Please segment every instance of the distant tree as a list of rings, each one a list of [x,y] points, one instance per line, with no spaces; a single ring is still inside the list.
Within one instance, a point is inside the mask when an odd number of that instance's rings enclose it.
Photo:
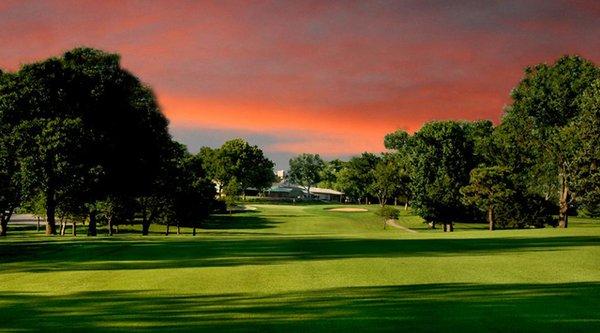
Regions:
[[[242,190],[241,194],[245,197],[245,192],[247,188],[253,187],[260,191],[271,186],[275,179],[275,175],[273,171],[274,163],[269,159],[265,157],[263,151],[255,145],[253,146],[244,140],[239,138],[225,142],[219,149],[202,148],[199,154],[205,162],[205,168],[212,179],[217,183],[219,194],[224,188],[234,177]]]
[[[374,154],[365,152],[359,156],[352,157],[345,165],[339,173],[338,181],[340,190],[342,190],[347,196],[356,200],[360,203],[364,198],[364,203],[367,204],[372,193],[372,185],[374,182],[374,170],[380,158]]]
[[[307,196],[311,198],[310,188],[317,184],[321,179],[321,175],[325,167],[325,163],[318,154],[309,154],[303,153],[289,160],[290,169],[289,176],[290,181],[304,187],[307,192]]]
[[[450,121],[428,122],[411,138],[414,151],[413,163],[415,163],[414,173],[412,181],[413,205],[417,213],[434,227],[436,223],[443,223],[445,231],[453,231],[453,221],[465,218],[468,214],[469,208],[462,203],[460,189],[469,183],[469,172],[479,163],[474,158],[474,142],[470,135],[469,123]]]
[[[339,173],[346,163],[338,159],[335,159],[330,161],[325,162],[325,166],[320,173],[320,182],[317,184],[319,187],[332,189],[339,190],[339,186],[338,181]]]
[[[504,205],[513,200],[515,193],[511,178],[511,170],[504,167],[483,167],[473,169],[470,174],[470,183],[461,189],[466,204],[470,205],[474,205],[486,212],[486,216],[489,226],[490,231],[494,230],[495,226],[495,211],[499,206]]]
[[[530,140],[535,144],[530,147],[536,150],[536,165],[544,177],[537,177],[537,183],[546,183],[550,195],[557,198],[559,209],[559,226],[564,228],[568,227],[568,210],[574,199],[572,189],[574,185],[575,165],[575,156],[580,149],[575,138],[574,129],[570,124],[577,119],[581,112],[581,106],[580,101],[584,92],[600,74],[599,68],[589,61],[577,56],[564,56],[551,65],[541,64],[526,68],[524,77],[511,94],[513,102],[508,108],[503,123],[512,121],[516,123],[513,127],[518,131],[515,135],[519,136],[528,135]],[[554,178],[550,176],[553,172]]]
[[[237,204],[239,197],[242,193],[243,189],[241,185],[235,177],[230,179],[224,189],[225,199],[226,204],[229,212],[231,214],[233,209]]]
[[[383,219],[383,227],[385,230],[388,223],[388,220],[394,220],[398,219],[399,215],[399,211],[395,207],[389,206],[381,206],[375,213]]]
[[[188,155],[183,161],[182,168],[184,177],[181,178],[179,190],[176,194],[175,199],[175,209],[177,224],[193,228],[193,235],[196,235],[196,230],[207,217],[212,213],[216,206],[215,197],[216,193],[214,183],[207,176],[206,172],[203,167],[203,162],[198,155]]]
[[[405,130],[398,130],[394,132],[386,135],[384,139],[384,144],[387,149],[395,151],[394,152],[393,156],[396,161],[400,175],[399,182],[399,186],[397,195],[404,197],[405,203],[405,210],[408,210],[408,203],[412,196],[411,183],[415,172],[414,168],[415,164],[414,161],[415,155],[412,138]]]
[[[398,194],[401,186],[401,171],[397,162],[393,157],[394,156],[389,154],[383,156],[377,163],[373,172],[373,182],[370,186],[372,193],[377,197],[382,208],[386,205],[388,200]]]

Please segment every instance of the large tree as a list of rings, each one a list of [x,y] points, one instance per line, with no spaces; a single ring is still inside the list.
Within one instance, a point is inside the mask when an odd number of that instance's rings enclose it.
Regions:
[[[453,231],[452,223],[469,215],[469,208],[463,204],[460,189],[469,183],[469,173],[480,162],[476,159],[475,150],[475,131],[471,126],[478,126],[470,123],[451,121],[428,122],[410,139],[413,151],[414,174],[412,178],[413,206],[418,214],[434,227],[436,223],[444,223],[444,230]]]
[[[77,204],[62,205],[79,210],[81,206],[89,208],[90,222],[90,234],[95,235],[96,201],[115,202],[114,197],[135,197],[148,191],[160,168],[163,148],[171,140],[167,130],[167,121],[160,111],[151,90],[145,86],[134,76],[120,66],[119,56],[88,48],[78,48],[67,52],[59,58],[53,58],[25,66],[4,81],[1,88],[0,103],[2,123],[9,124],[18,149],[23,183],[29,192],[41,192],[46,208],[48,234],[54,233],[56,207],[61,205],[61,197],[81,201]]]
[[[515,129],[515,136],[534,143],[530,147],[537,153],[531,153],[536,160],[536,168],[543,177],[537,177],[537,183],[545,185],[546,196],[557,198],[559,209],[559,226],[564,228],[568,227],[568,210],[574,198],[572,190],[574,185],[576,172],[575,157],[581,148],[576,139],[575,130],[571,125],[581,113],[581,100],[584,92],[600,74],[598,67],[589,61],[577,56],[564,56],[552,64],[542,64],[526,68],[524,77],[511,94],[513,102],[507,109],[503,123],[515,122],[507,125]]]
[[[290,169],[289,174],[289,180],[293,183],[303,186],[306,189],[308,198],[311,198],[310,189],[312,187],[320,181],[322,173],[325,167],[325,163],[318,154],[313,154],[303,153],[289,160]]]
[[[595,216],[600,215],[600,102],[600,79],[597,79],[583,94],[578,104],[580,108],[581,112],[577,118],[571,125],[573,136],[578,148],[574,156],[574,163],[575,169],[573,189],[578,205],[590,215]]]

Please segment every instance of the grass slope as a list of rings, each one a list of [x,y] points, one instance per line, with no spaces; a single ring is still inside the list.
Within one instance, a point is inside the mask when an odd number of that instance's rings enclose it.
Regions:
[[[459,225],[455,234],[426,230],[418,218],[404,214],[398,224],[420,231],[416,235],[393,227],[383,231],[382,221],[372,212],[331,212],[326,205],[303,206],[257,205],[257,211],[217,217],[208,222],[198,236],[141,236],[122,234],[110,238],[64,237],[47,238],[29,231],[19,231],[0,241],[0,331],[76,330],[101,331],[163,330],[168,331],[345,331],[349,330],[438,332],[443,331],[479,332],[484,331],[590,332],[600,330],[600,222],[574,218],[570,229],[512,230],[488,232],[483,225]],[[153,226],[155,235],[164,230],[159,226]]]

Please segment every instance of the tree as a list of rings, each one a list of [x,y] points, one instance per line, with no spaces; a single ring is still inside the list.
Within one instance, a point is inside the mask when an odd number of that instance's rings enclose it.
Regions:
[[[338,190],[339,188],[338,180],[339,176],[339,173],[343,168],[346,163],[338,159],[336,159],[329,161],[325,162],[325,166],[320,173],[320,181],[317,186],[324,188],[328,188]]]
[[[410,134],[404,130],[398,130],[394,132],[387,134],[384,138],[384,145],[386,149],[392,150],[403,151],[409,147],[410,143]]]
[[[180,225],[193,228],[193,235],[196,235],[196,230],[201,224],[213,211],[215,207],[215,197],[216,193],[214,184],[207,176],[206,172],[203,167],[203,162],[198,155],[188,155],[183,161],[182,169],[184,177],[182,177],[179,190],[175,197],[175,205],[176,219]]]
[[[242,187],[234,176],[227,184],[224,188],[225,200],[229,213],[231,214],[233,209],[237,204],[240,195],[243,191]]]
[[[46,207],[46,235],[52,235],[56,234],[56,214],[58,206],[67,198],[74,200],[78,197],[71,194],[82,188],[82,179],[87,172],[84,163],[84,149],[82,144],[85,140],[85,135],[80,119],[56,119],[45,121],[41,119],[22,122],[13,132],[18,142],[17,154],[20,160],[20,175],[23,192],[30,193],[40,192]]]
[[[395,157],[401,174],[398,195],[405,197],[405,210],[408,210],[408,203],[412,196],[411,184],[414,173],[414,162],[415,154],[413,144],[414,143],[409,133],[403,130],[399,130],[386,135],[384,139],[384,145],[387,149],[395,151],[394,157]]]
[[[538,183],[545,179],[548,190],[558,194],[557,198],[559,209],[559,226],[564,228],[568,227],[568,214],[569,208],[574,199],[572,189],[574,185],[575,164],[575,156],[581,148],[575,139],[573,127],[569,125],[577,119],[581,112],[581,106],[580,101],[584,92],[600,74],[600,70],[591,62],[577,56],[564,56],[551,65],[541,64],[525,69],[525,76],[513,91],[511,95],[513,102],[507,109],[504,122],[515,121],[520,126],[515,126],[520,132],[528,128],[526,132],[535,144],[532,148],[538,151],[536,158],[538,167],[547,174],[554,174],[554,177],[538,178]]]
[[[316,184],[321,180],[321,174],[325,166],[324,162],[318,154],[311,154],[303,153],[289,160],[290,169],[289,176],[290,181],[304,187],[306,189],[308,198],[311,198],[310,188]]]
[[[366,205],[369,201],[369,197],[372,193],[372,189],[371,187],[374,182],[374,170],[380,158],[374,154],[365,152],[359,156],[352,157],[345,165],[339,173],[338,181],[340,190],[341,190],[349,197],[356,200],[360,203],[363,198]]]
[[[401,186],[401,171],[397,162],[390,154],[383,156],[377,163],[373,172],[373,182],[370,186],[371,191],[378,199],[381,207],[384,208],[389,199],[398,194]]]
[[[212,179],[217,183],[220,195],[225,186],[227,186],[234,177],[241,188],[241,194],[245,196],[245,189],[253,187],[260,191],[271,186],[275,180],[275,176],[273,171],[274,163],[264,156],[263,151],[257,146],[253,146],[244,140],[240,138],[226,141],[219,149],[202,148],[199,153],[205,162],[205,168]]]
[[[90,224],[88,234],[95,236],[96,202],[116,203],[118,197],[136,197],[148,192],[160,169],[164,149],[171,140],[167,130],[167,121],[160,111],[152,91],[120,66],[120,56],[89,48],[76,48],[65,53],[59,58],[54,58],[24,66],[8,80],[3,80],[0,97],[1,123],[9,125],[15,138],[23,183],[31,197],[40,192],[46,205],[47,233],[54,234],[56,209],[68,198],[79,201],[76,205],[69,203],[68,207],[78,210],[81,206],[89,210]]]
[[[469,208],[462,203],[460,189],[469,183],[469,172],[479,163],[474,158],[474,150],[475,144],[472,137],[469,123],[452,121],[441,121],[426,123],[411,139],[411,144],[414,150],[413,160],[414,166],[414,173],[412,179],[413,205],[417,213],[434,227],[436,222],[443,223],[445,231],[453,231],[453,221],[463,219],[469,215]]]
[[[8,223],[14,211],[21,201],[21,194],[16,162],[15,156],[10,146],[6,141],[8,141],[6,137],[0,137],[0,236],[6,236],[7,233]]]
[[[473,169],[470,174],[470,184],[462,188],[461,191],[464,197],[464,200],[467,205],[474,205],[486,212],[486,216],[489,226],[490,231],[494,230],[495,226],[495,211],[499,206],[504,205],[513,200],[514,194],[513,185],[511,179],[511,170],[504,167],[483,167]]]
[[[580,110],[580,115],[570,125],[577,148],[574,157],[574,163],[573,190],[578,204],[590,215],[597,215],[600,210],[600,148],[600,106],[600,79],[596,79],[592,84],[582,95],[578,102]]]
[[[18,175],[18,162],[11,135],[5,135],[0,136],[0,236],[6,236],[9,221],[16,207],[20,204],[22,196],[20,189],[20,185]],[[0,69],[0,94],[2,94],[5,83],[9,78]],[[0,132],[5,133],[10,133],[9,129],[4,122],[0,122]],[[0,106],[0,112],[4,112],[7,110]],[[5,119],[4,115],[0,115],[0,119]]]

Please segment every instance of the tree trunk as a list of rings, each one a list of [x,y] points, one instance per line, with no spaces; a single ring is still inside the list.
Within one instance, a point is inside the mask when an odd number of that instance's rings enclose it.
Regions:
[[[407,211],[408,207],[408,200],[405,201],[404,210]]]
[[[56,209],[56,204],[54,196],[54,191],[50,189],[46,194],[46,217],[47,215],[46,224],[46,230],[45,234],[48,236],[56,234],[56,221],[55,217]]]
[[[59,231],[60,236],[64,236],[65,235],[66,227],[66,223],[63,218],[61,218],[60,223],[60,233]]]
[[[394,198],[394,206],[397,206],[397,198]]]
[[[488,207],[487,216],[487,218],[489,226],[489,231],[493,231],[494,229],[494,224],[493,211],[493,207],[489,206],[491,207]]]
[[[167,224],[166,227],[166,231],[165,235],[168,236],[170,232],[170,224]]]
[[[115,233],[118,234],[119,234],[119,224],[115,225]]]
[[[444,227],[443,228],[444,232],[453,232],[453,223],[444,223]]]
[[[77,229],[76,222],[74,219],[72,222],[72,236],[77,236]]]
[[[177,223],[176,228],[176,234],[179,235],[180,235],[180,227],[179,223]]]
[[[561,191],[559,201],[559,228],[568,228],[568,210],[569,206],[568,202],[569,196],[569,189],[568,185],[564,176],[563,176],[561,180]]]
[[[40,230],[40,218],[39,216],[35,218],[37,218],[36,232],[39,232]]]
[[[108,234],[109,236],[113,236],[114,231],[113,228],[113,217],[111,216],[109,216],[107,221],[108,223]]]
[[[142,235],[146,236],[150,233],[149,232],[150,223],[149,223],[146,221],[145,220],[142,224]]]
[[[1,216],[0,217],[0,236],[6,236],[7,232],[8,218],[3,215]]]
[[[95,211],[93,210],[92,209],[89,213],[89,222],[87,235],[90,236],[97,236],[97,227]]]
[[[432,221],[428,223],[429,229],[436,229],[435,225],[436,225],[435,221]]]
[[[151,222],[153,218],[152,209],[150,212],[150,216],[147,216],[147,210],[145,205],[144,204],[142,211],[142,234],[143,236],[147,236],[149,233],[149,228],[151,224]]]
[[[193,227],[193,234],[191,235],[196,236],[196,227]]]

